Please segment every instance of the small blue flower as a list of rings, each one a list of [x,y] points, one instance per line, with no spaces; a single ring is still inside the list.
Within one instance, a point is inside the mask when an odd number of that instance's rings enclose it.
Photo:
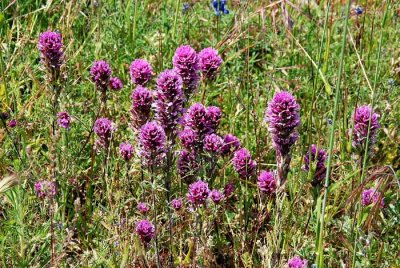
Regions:
[[[332,119],[328,118],[327,119],[327,123],[330,125],[334,124],[333,123]]]
[[[229,14],[229,10],[225,7],[227,3],[227,0],[221,0],[220,3],[220,10],[225,14]]]
[[[394,79],[389,79],[388,82],[390,86],[394,86],[395,83]]]
[[[181,10],[185,13],[189,10],[190,6],[190,4],[188,3],[183,3],[183,10]]]
[[[355,9],[356,15],[362,15],[363,13],[363,8],[359,6],[358,5]]]
[[[212,0],[212,4],[217,16],[220,16],[222,14],[229,14],[229,10],[226,8],[227,0]]]

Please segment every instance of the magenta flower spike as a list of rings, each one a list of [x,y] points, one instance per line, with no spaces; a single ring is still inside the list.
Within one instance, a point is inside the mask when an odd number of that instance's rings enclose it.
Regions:
[[[103,60],[99,60],[101,61],[95,61],[92,66],[90,72],[91,78],[92,80],[95,84],[97,89],[101,91],[106,91],[109,84],[112,72],[110,67],[108,63]]]
[[[370,106],[366,105],[358,107],[352,117],[354,122],[353,132],[352,130],[353,139],[352,144],[355,149],[361,152],[365,149],[366,142],[368,135],[368,131],[369,121],[371,121],[371,125],[369,133],[369,145],[368,150],[371,151],[376,141],[377,132],[380,127],[379,119],[379,115],[373,112]],[[372,112],[372,117],[370,116]]]
[[[147,123],[141,127],[139,135],[140,153],[144,160],[145,164],[150,167],[158,166],[162,164],[164,160],[166,151],[165,144],[166,138],[164,130],[160,125],[153,121]]]
[[[193,183],[189,185],[189,190],[187,194],[187,198],[190,203],[195,206],[199,206],[204,204],[209,196],[210,191],[208,187],[208,183],[200,180],[198,181]]]
[[[59,126],[63,128],[68,129],[70,128],[71,119],[70,115],[66,112],[61,112],[57,113],[57,122]]]
[[[297,256],[294,257],[288,261],[288,264],[289,268],[307,268],[308,266],[308,261],[306,260],[304,260]]]
[[[193,182],[196,176],[196,175],[200,168],[200,165],[197,160],[194,154],[190,153],[186,150],[182,150],[180,153],[177,163],[178,173],[184,182],[188,184]]]
[[[131,110],[130,110],[132,122],[131,120],[131,126],[134,130],[138,130],[148,121],[150,117],[151,109],[153,102],[153,97],[151,92],[147,88],[140,86],[136,87],[131,96],[132,102]]]
[[[312,144],[309,151],[308,151],[304,157],[304,160],[305,164],[303,168],[303,170],[308,172],[310,168],[310,165],[314,165],[316,166],[312,169],[314,173],[313,176],[312,185],[315,186],[320,185],[325,177],[326,173],[326,169],[325,162],[327,158],[327,154],[325,150],[323,149],[319,149],[317,153],[317,146],[314,144]]]
[[[256,161],[252,160],[250,152],[245,148],[243,148],[236,151],[232,160],[233,166],[235,170],[239,175],[239,177],[243,179],[252,177],[255,173],[257,164]]]
[[[196,52],[191,46],[187,45],[181,45],[176,51],[173,57],[173,62],[174,70],[182,77],[183,83],[183,87],[185,94],[186,99],[195,91],[198,86],[199,82],[199,73],[198,75],[199,68],[198,57]]]
[[[362,193],[362,205],[364,206],[368,206],[372,204],[376,204],[379,202],[380,209],[384,207],[384,199],[381,193],[377,190],[373,188],[369,188],[371,189],[365,189]]]
[[[133,146],[129,143],[128,142],[126,143],[121,143],[119,149],[121,156],[125,161],[129,161],[132,157],[134,152],[134,150]]]
[[[146,245],[155,237],[155,228],[153,224],[147,220],[140,220],[136,225],[136,232],[137,234],[140,238],[143,244]]]
[[[136,59],[131,63],[130,70],[130,74],[132,82],[136,85],[145,87],[147,85],[154,75],[153,70],[151,66],[146,60],[142,59]]]
[[[62,50],[63,45],[62,40],[61,34],[57,32],[47,31],[40,34],[38,45],[38,48],[40,52],[41,60],[46,69],[51,70],[59,71],[60,67],[63,63],[63,58],[64,54]]]
[[[215,78],[218,73],[219,69],[223,62],[221,57],[219,56],[218,51],[211,47],[203,49],[199,53],[199,57],[200,69],[203,75],[206,79],[211,80]]]
[[[36,194],[40,199],[49,198],[49,199],[52,198],[56,195],[56,186],[55,182],[47,181],[43,180],[35,183],[34,188]]]
[[[260,191],[265,194],[268,195],[274,195],[277,187],[277,183],[276,181],[274,172],[270,171],[268,171],[262,170],[258,178],[257,184]]]

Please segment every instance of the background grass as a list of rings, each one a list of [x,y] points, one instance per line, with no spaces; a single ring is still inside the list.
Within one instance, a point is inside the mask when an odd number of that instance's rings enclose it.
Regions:
[[[0,128],[0,174],[18,173],[19,184],[4,193],[0,192],[0,258],[2,267],[40,267],[50,265],[50,249],[48,204],[38,201],[33,191],[35,181],[50,177],[51,107],[37,48],[38,34],[49,29],[62,32],[66,57],[65,76],[61,98],[61,109],[69,112],[74,118],[71,131],[62,131],[57,149],[60,191],[57,197],[56,230],[58,263],[62,266],[142,266],[138,242],[133,233],[135,223],[140,217],[135,211],[136,203],[150,186],[140,182],[140,164],[135,162],[130,170],[131,181],[125,181],[126,168],[115,149],[121,141],[130,140],[133,144],[137,140],[128,127],[131,87],[128,70],[130,62],[137,58],[147,58],[157,73],[172,66],[171,60],[176,48],[182,44],[190,44],[198,51],[209,46],[217,47],[224,60],[220,76],[207,90],[205,104],[220,106],[224,114],[220,129],[222,133],[234,133],[253,154],[261,169],[274,168],[275,155],[267,129],[263,121],[266,105],[277,90],[286,89],[295,95],[301,107],[301,121],[300,138],[294,148],[286,197],[273,203],[258,196],[255,181],[250,181],[247,192],[240,188],[239,180],[228,164],[221,174],[218,182],[235,181],[238,188],[237,198],[242,201],[245,193],[250,196],[251,210],[244,212],[240,202],[219,212],[205,211],[204,219],[220,221],[223,235],[203,235],[207,245],[202,254],[186,255],[190,247],[190,228],[179,242],[174,255],[193,258],[206,267],[224,263],[226,267],[283,267],[289,258],[297,254],[314,263],[317,251],[316,242],[318,215],[307,174],[302,171],[303,157],[311,142],[327,148],[331,129],[329,121],[335,119],[331,182],[326,206],[323,250],[325,267],[350,267],[355,253],[356,267],[399,267],[399,183],[398,178],[400,163],[399,107],[400,69],[400,6],[394,1],[358,1],[351,4],[343,61],[342,77],[338,77],[346,10],[346,4],[331,0],[329,13],[326,1],[285,1],[228,1],[229,15],[216,16],[209,1],[187,1],[191,7],[184,13],[182,1],[117,1],[113,0],[81,1],[1,1],[0,6],[0,88],[1,109],[19,121],[17,128]],[[90,66],[96,59],[105,59],[111,64],[113,71],[126,85],[122,91],[110,94],[108,105],[111,118],[119,125],[109,165],[110,190],[113,194],[113,203],[105,205],[101,201],[102,158],[92,151],[93,137],[89,135],[99,106],[96,90],[89,77]],[[362,178],[351,147],[351,115],[356,106],[374,102],[381,124],[373,155],[368,161]],[[373,213],[351,214],[364,185],[372,185],[376,179],[385,191],[385,209]],[[333,118],[334,90],[339,89],[338,114]],[[176,230],[184,229],[184,221],[190,221],[189,215],[176,219]],[[243,228],[242,219],[247,217],[251,223],[246,234]],[[150,265],[154,260],[154,251],[146,253]],[[354,9],[358,5],[363,7],[363,14],[357,16]],[[379,42],[383,43],[378,66]],[[167,221],[164,212],[158,222]],[[202,100],[199,93],[191,102]],[[83,147],[89,136],[90,145]],[[130,186],[135,190],[133,196],[129,191]],[[206,224],[204,231],[213,229]],[[374,95],[369,84],[375,87]]]

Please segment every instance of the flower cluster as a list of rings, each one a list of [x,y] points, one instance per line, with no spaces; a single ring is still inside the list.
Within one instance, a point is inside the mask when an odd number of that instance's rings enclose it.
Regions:
[[[176,128],[177,124],[182,112],[184,97],[182,89],[182,80],[179,74],[172,70],[166,70],[160,74],[157,80],[157,99],[155,103],[156,111],[156,118],[158,122],[162,125],[168,137],[173,138],[176,132]]]
[[[70,115],[66,112],[61,112],[57,113],[57,122],[60,127],[67,129],[69,129],[70,125],[71,119]]]
[[[180,132],[178,136],[182,144],[186,149],[190,150],[195,148],[198,140],[198,137],[196,133],[192,129],[188,128],[186,128]]]
[[[231,196],[234,192],[235,191],[235,187],[233,183],[234,182],[229,182],[225,185],[224,190],[224,196],[227,197]]]
[[[189,185],[189,189],[187,195],[188,201],[193,205],[203,205],[209,196],[210,192],[208,185],[209,184],[200,180],[198,181],[193,183]]]
[[[220,191],[216,189],[215,189],[213,190],[209,193],[209,195],[210,199],[216,204],[220,203],[224,198],[225,197],[223,193]]]
[[[119,150],[122,157],[125,161],[129,161],[132,158],[134,150],[133,146],[129,143],[121,143],[119,147]]]
[[[218,51],[211,47],[203,49],[199,53],[199,61],[200,69],[202,73],[205,78],[210,80],[215,78],[222,63],[223,62],[221,57],[219,56]]]
[[[241,147],[241,143],[239,139],[235,136],[231,134],[228,134],[224,136],[224,143],[221,149],[221,153],[224,155],[228,155],[236,151]]]
[[[236,151],[232,160],[234,169],[238,173],[241,178],[249,178],[255,174],[257,164],[256,161],[252,160],[250,152],[245,148],[243,148]]]
[[[324,178],[326,173],[326,168],[325,163],[327,156],[327,152],[323,149],[319,149],[317,153],[317,146],[314,144],[312,144],[309,151],[308,151],[304,157],[305,166],[302,168],[306,171],[310,170],[310,165],[314,165],[312,164],[316,161],[315,168],[316,169],[312,168],[311,169],[314,173],[312,183],[313,186],[316,186],[320,184]]]
[[[139,202],[137,205],[137,208],[140,213],[145,215],[146,214],[148,213],[149,209],[149,208],[147,204],[143,202]]]
[[[147,123],[141,127],[139,135],[140,154],[144,159],[146,165],[150,167],[151,166],[155,166],[159,165],[163,162],[165,155],[166,150],[165,146],[165,142],[166,138],[164,130],[160,125],[153,121]]]
[[[97,89],[101,91],[105,91],[107,88],[109,84],[112,72],[112,71],[109,65],[106,61],[102,60],[94,62],[94,63],[91,68],[90,73],[92,81],[95,83]]]
[[[186,128],[191,128],[196,134],[200,141],[204,138],[204,135],[214,133],[220,122],[221,116],[221,112],[219,108],[214,106],[211,106],[207,108],[200,103],[194,103],[188,110],[184,115],[183,124]]]
[[[289,268],[307,268],[308,266],[308,261],[306,260],[304,260],[297,256],[294,257],[288,261],[288,264]]]
[[[182,198],[176,198],[172,200],[171,203],[172,208],[176,211],[177,211],[181,210],[183,206],[183,202]]]
[[[361,106],[356,109],[355,114],[353,114],[354,125],[353,132],[353,139],[352,143],[353,147],[361,151],[365,149],[366,141],[369,134],[369,150],[372,148],[376,141],[377,132],[380,127],[379,120],[379,115],[373,112],[372,108],[366,104],[365,106]],[[370,120],[371,121],[369,133],[368,134],[368,129]]]
[[[176,51],[173,57],[173,65],[176,72],[180,75],[182,79],[185,92],[185,97],[188,98],[191,93],[197,88],[199,81],[199,76],[198,72],[199,68],[198,57],[196,52],[191,46],[187,45],[181,45]]]
[[[111,77],[109,81],[109,86],[112,90],[117,91],[121,90],[123,88],[123,84],[121,80],[119,78],[115,77]]]
[[[55,182],[47,181],[43,180],[35,183],[34,188],[35,192],[38,197],[42,199],[45,198],[53,198],[56,194],[56,186]]]
[[[100,118],[95,121],[94,128],[93,127],[94,133],[98,136],[98,140],[96,140],[96,145],[101,148],[102,147],[107,147],[110,141],[111,136],[114,131],[115,131],[115,127],[112,121],[107,118]]]
[[[268,195],[272,195],[276,193],[275,192],[277,187],[277,185],[274,172],[262,170],[258,178],[257,184],[260,191]]]
[[[296,129],[300,124],[300,118],[299,111],[300,107],[295,99],[290,93],[286,92],[280,92],[275,95],[273,99],[269,104],[266,112],[266,116],[265,120],[267,121],[269,125],[268,129],[272,136],[273,145],[279,155],[283,157],[289,154],[291,146],[295,143],[298,138],[298,134]]]
[[[145,86],[146,86],[153,76],[154,75],[153,70],[151,66],[146,60],[142,59],[136,59],[131,63],[130,68],[130,74],[132,82],[136,85]]]
[[[384,206],[384,199],[381,193],[377,190],[373,188],[369,188],[371,189],[365,189],[362,193],[362,205],[364,206],[368,206],[372,204],[377,204],[379,201],[379,205],[382,209]]]
[[[143,244],[147,245],[155,236],[155,228],[153,224],[147,220],[142,220],[136,224],[136,232],[137,234],[140,238]]]
[[[136,87],[131,96],[132,101],[132,105],[130,110],[132,119],[131,124],[132,124],[132,128],[136,130],[141,128],[149,119],[152,105],[153,101],[152,93],[146,88],[141,86]]]
[[[62,46],[63,46],[61,34],[57,32],[47,31],[40,34],[38,46],[41,56],[41,60],[45,67],[49,70],[59,70],[63,62],[63,56],[64,54],[62,50]]]
[[[221,151],[221,149],[224,144],[224,142],[222,138],[216,134],[212,133],[214,134],[206,135],[203,142],[204,146],[204,150],[210,153],[215,154],[219,154]]]

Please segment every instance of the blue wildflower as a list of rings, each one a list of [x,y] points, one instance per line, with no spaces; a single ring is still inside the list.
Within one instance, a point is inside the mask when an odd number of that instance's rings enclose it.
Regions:
[[[224,13],[225,14],[229,14],[229,10],[225,7],[227,3],[227,0],[220,0],[220,11]]]
[[[229,10],[226,8],[227,2],[227,0],[212,0],[212,4],[217,16],[220,16],[222,14],[229,14]]]
[[[356,15],[362,15],[363,13],[363,8],[359,6],[358,5],[355,9]]]
[[[185,2],[184,4],[183,2],[183,11],[182,9],[183,13],[189,12],[188,11],[190,7],[190,4]]]
[[[388,82],[390,86],[394,86],[395,83],[394,79],[389,79]]]

